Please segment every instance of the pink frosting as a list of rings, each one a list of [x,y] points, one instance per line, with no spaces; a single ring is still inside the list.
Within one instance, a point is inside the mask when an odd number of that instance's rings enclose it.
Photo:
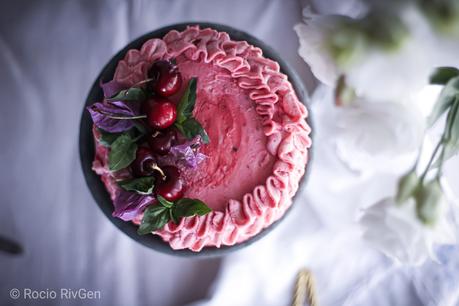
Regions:
[[[175,58],[185,81],[192,77],[198,77],[198,88],[195,115],[209,133],[211,142],[201,150],[210,157],[196,170],[183,173],[189,187],[185,196],[199,198],[215,209],[205,216],[185,218],[177,225],[170,221],[162,230],[155,232],[174,249],[188,248],[196,252],[207,246],[233,245],[254,236],[280,218],[290,206],[308,160],[308,150],[311,146],[310,129],[306,122],[307,110],[297,97],[285,74],[280,73],[278,63],[263,57],[261,49],[250,45],[244,41],[232,41],[227,33],[195,27],[189,27],[183,32],[171,31],[162,39],[153,39],[146,41],[140,50],[129,50],[124,59],[118,63],[114,80],[131,85],[146,78],[146,73],[155,60]],[[93,167],[101,177],[113,199],[117,186],[107,167],[107,150],[96,142],[96,156]],[[141,216],[134,222],[139,223]]]

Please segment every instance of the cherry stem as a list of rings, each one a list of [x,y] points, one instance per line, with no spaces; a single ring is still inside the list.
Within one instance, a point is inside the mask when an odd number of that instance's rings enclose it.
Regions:
[[[143,80],[137,83],[130,87],[132,88],[146,83],[150,82],[154,80],[153,78],[150,78]]]
[[[154,162],[151,166],[151,168],[157,171],[161,174],[162,178],[162,180],[166,180],[166,176],[163,170],[155,163]]]

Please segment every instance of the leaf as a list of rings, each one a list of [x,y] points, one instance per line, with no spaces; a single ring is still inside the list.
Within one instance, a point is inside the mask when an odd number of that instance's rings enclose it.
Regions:
[[[195,78],[191,78],[188,83],[188,85],[181,99],[177,108],[177,119],[176,119],[178,123],[183,123],[186,119],[191,118],[195,105],[196,101],[197,79]]]
[[[439,67],[435,69],[435,70],[430,76],[429,80],[430,84],[444,85],[448,83],[452,78],[459,76],[459,69],[458,69],[454,67]]]
[[[108,133],[101,129],[99,129],[100,135],[99,141],[102,145],[106,147],[110,147],[113,142],[121,135],[124,133]]]
[[[138,234],[141,235],[148,234],[152,232],[160,229],[164,227],[170,220],[170,216],[169,209],[161,205],[150,205],[145,211],[140,225],[137,231]]]
[[[132,87],[131,88],[119,91],[117,94],[106,100],[109,101],[135,101],[139,102],[145,100],[146,98],[146,94],[145,92],[142,88]]]
[[[443,89],[435,104],[431,114],[427,119],[427,124],[430,128],[447,110],[453,103],[455,99],[455,95],[459,93],[459,76],[450,79]]]
[[[109,81],[105,83],[102,82],[102,80],[100,80],[99,84],[104,94],[105,99],[106,98],[110,98],[122,90],[127,88],[128,86],[125,85],[114,80]]]
[[[179,164],[185,166],[185,167],[196,168],[207,156],[197,151],[193,148],[198,148],[201,144],[201,137],[194,137],[193,139],[185,142],[185,143],[177,145],[171,147],[169,151],[169,159],[175,162],[175,164]]]
[[[163,197],[159,195],[157,195],[157,199],[161,205],[167,208],[171,208],[172,207],[174,203],[167,200]]]
[[[184,198],[177,200],[172,209],[173,211],[173,215],[178,219],[184,217],[188,217],[196,215],[202,216],[207,214],[212,211],[205,203],[197,199]]]
[[[120,136],[113,142],[111,146],[111,150],[109,154],[109,169],[112,171],[117,171],[121,169],[125,168],[131,164],[135,159],[137,149],[137,145],[132,137],[129,134],[125,133]]]
[[[134,192],[129,192],[124,190],[120,188],[117,191],[115,198],[113,202],[114,206],[114,210],[112,215],[125,221],[129,221],[135,218],[142,212],[145,207],[149,205],[156,199],[152,196],[147,196],[138,194]]]
[[[87,108],[91,116],[94,123],[98,128],[103,130],[107,132],[114,133],[123,132],[132,128],[134,124],[132,120],[119,120],[111,118],[112,116],[127,117],[131,117],[136,115],[132,110],[125,107],[111,103],[103,103],[97,102]]]
[[[400,205],[407,201],[410,197],[412,197],[418,186],[420,180],[416,174],[415,170],[411,171],[405,175],[399,180],[397,193],[395,199],[396,203]]]
[[[179,220],[174,216],[173,211],[174,210],[170,209],[169,210],[170,219],[176,224],[180,223],[179,222]]]
[[[200,135],[203,143],[209,143],[209,138],[205,130],[199,122],[194,118],[189,118],[184,121],[185,122],[179,123],[174,124],[187,139],[193,139],[195,136]]]
[[[134,191],[139,194],[146,195],[150,195],[153,191],[154,185],[154,181],[155,181],[154,177],[141,177],[139,178],[131,179],[118,182],[118,185],[127,191]]]
[[[440,184],[438,180],[433,180],[418,189],[415,196],[416,202],[416,207],[417,215],[422,222],[430,225],[434,224],[437,219],[439,210],[439,206],[443,198],[443,192]]]

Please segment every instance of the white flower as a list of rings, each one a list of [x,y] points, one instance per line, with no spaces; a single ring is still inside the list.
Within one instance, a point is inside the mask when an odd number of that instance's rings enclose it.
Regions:
[[[312,14],[308,10],[304,10],[305,23],[297,24],[294,28],[299,38],[300,47],[298,51],[300,55],[310,67],[315,77],[325,84],[332,87],[334,86],[338,77],[341,72],[337,66],[327,48],[327,40],[331,32],[336,30],[343,19],[350,18],[345,16],[332,15],[324,16]]]
[[[369,101],[360,98],[348,105],[338,107],[334,105],[332,90],[323,85],[317,89],[312,98],[312,113],[317,116],[318,128],[326,131],[334,141],[337,155],[351,170],[363,173],[370,173],[376,171],[391,173],[400,173],[406,170],[410,164],[415,158],[421,142],[424,130],[424,118],[416,108],[412,108],[400,103]]]
[[[388,197],[363,210],[362,214],[359,219],[359,223],[363,231],[363,237],[369,244],[397,262],[405,264],[419,265],[429,258],[436,260],[435,251],[434,247],[438,245],[447,244],[453,244],[456,242],[455,229],[450,218],[449,212],[450,208],[446,199],[440,203],[438,220],[432,227],[422,224],[416,216],[415,206],[415,202],[412,198],[400,206],[396,206],[394,198]]]
[[[355,88],[357,95],[373,100],[377,99],[382,100],[399,101],[416,93],[427,84],[429,75],[435,67],[442,65],[454,66],[458,64],[457,49],[458,44],[456,40],[447,39],[433,32],[431,28],[419,11],[412,6],[407,6],[400,12],[400,17],[410,33],[406,36],[401,35],[403,42],[398,49],[390,51],[373,47],[360,47],[353,57],[353,61],[344,66],[339,64],[333,56],[329,47],[330,35],[343,31],[342,23],[353,19],[347,16],[331,15],[316,15],[307,10],[303,10],[304,22],[295,26],[295,30],[299,38],[299,54],[311,68],[315,77],[328,86],[334,87],[339,74],[346,74],[348,85]],[[361,45],[357,43],[349,46],[353,48]]]
[[[335,121],[337,129],[336,140],[337,156],[349,165],[352,170],[363,171],[372,169],[387,172],[400,171],[400,167],[408,165],[415,155],[421,143],[424,129],[422,116],[414,109],[409,109],[401,103],[381,102],[371,102],[359,99],[349,106],[338,107]]]

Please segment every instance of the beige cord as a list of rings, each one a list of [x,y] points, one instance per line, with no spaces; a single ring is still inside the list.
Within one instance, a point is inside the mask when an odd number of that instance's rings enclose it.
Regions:
[[[298,273],[292,302],[292,306],[303,306],[305,301],[308,301],[309,306],[317,306],[317,302],[314,277],[311,271],[303,267]]]

